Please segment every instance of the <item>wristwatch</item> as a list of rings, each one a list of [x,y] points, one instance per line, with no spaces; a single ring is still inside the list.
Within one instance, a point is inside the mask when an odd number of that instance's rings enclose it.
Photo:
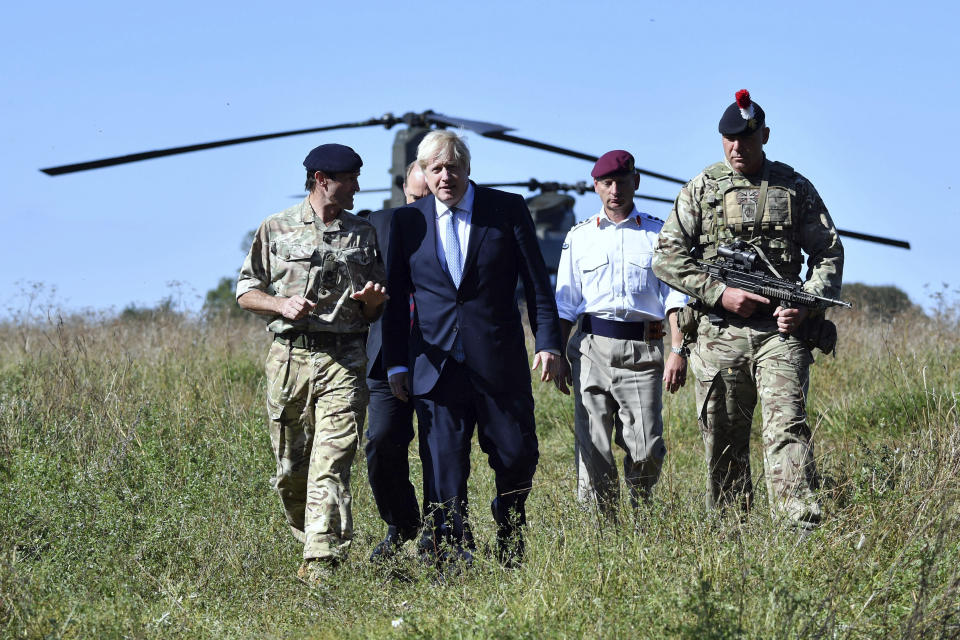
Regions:
[[[671,347],[671,351],[681,357],[686,359],[690,354],[689,350],[685,345],[680,347]]]

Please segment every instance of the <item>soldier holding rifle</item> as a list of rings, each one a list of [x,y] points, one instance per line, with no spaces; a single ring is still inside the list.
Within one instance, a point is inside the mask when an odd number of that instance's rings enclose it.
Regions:
[[[696,299],[680,313],[680,327],[693,346],[689,363],[694,374],[699,423],[705,444],[708,469],[708,507],[738,503],[748,509],[753,499],[749,454],[750,427],[758,395],[762,405],[765,475],[772,512],[804,533],[818,526],[822,511],[813,490],[815,471],[812,442],[805,407],[812,346],[831,347],[820,335],[830,337],[821,313],[803,305],[785,304],[729,284],[705,272],[699,262],[717,262],[721,248],[739,240],[757,255],[758,268],[786,281],[799,281],[805,253],[808,267],[802,292],[830,298],[839,297],[844,252],[830,215],[812,184],[788,165],[767,159],[762,148],[770,137],[763,109],[742,89],[718,122],[726,161],[711,165],[683,187],[660,234],[653,262],[654,273],[663,281]]]

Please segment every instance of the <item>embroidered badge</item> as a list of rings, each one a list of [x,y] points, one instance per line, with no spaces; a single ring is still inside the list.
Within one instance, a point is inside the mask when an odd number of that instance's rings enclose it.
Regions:
[[[759,190],[741,190],[736,193],[736,200],[741,210],[741,215],[743,222],[752,222],[756,219],[757,203],[759,196]]]

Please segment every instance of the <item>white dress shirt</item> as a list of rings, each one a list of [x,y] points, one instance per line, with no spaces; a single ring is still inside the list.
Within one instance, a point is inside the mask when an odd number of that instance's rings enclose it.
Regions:
[[[630,215],[620,223],[612,222],[603,211],[572,228],[568,233],[563,245],[557,276],[556,301],[560,318],[573,322],[584,312],[606,320],[632,322],[664,319],[667,311],[684,305],[688,298],[657,279],[652,270],[652,257],[663,222],[634,208]]]
[[[442,264],[446,264],[445,251],[446,234],[449,224],[455,224],[460,247],[461,262],[460,266],[462,271],[467,252],[472,219],[472,212],[475,194],[473,183],[468,183],[467,189],[460,201],[450,207],[435,199],[436,227],[436,240],[437,254]],[[451,208],[455,208],[455,213],[451,215]]]

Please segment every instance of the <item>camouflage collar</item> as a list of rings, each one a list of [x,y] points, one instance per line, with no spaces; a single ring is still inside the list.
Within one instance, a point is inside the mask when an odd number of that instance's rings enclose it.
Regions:
[[[306,224],[314,222],[318,217],[309,201],[309,195],[300,203],[300,219],[302,223]]]
[[[300,218],[302,223],[307,224],[314,223],[321,231],[337,231],[341,229],[341,215],[339,215],[329,224],[324,224],[320,215],[318,215],[310,203],[308,195],[301,204],[301,214]]]

